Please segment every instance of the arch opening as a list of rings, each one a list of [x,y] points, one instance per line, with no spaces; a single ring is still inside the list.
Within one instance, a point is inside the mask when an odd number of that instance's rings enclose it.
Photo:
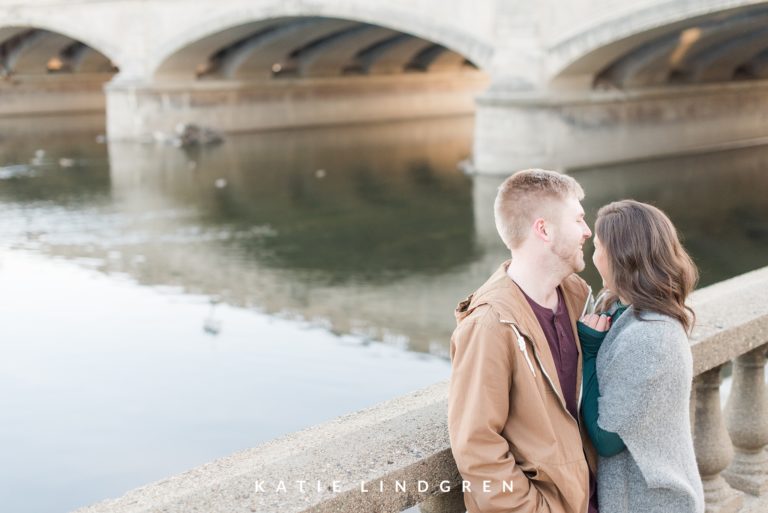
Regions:
[[[305,16],[262,20],[230,28],[204,37],[176,51],[160,64],[154,74],[154,80],[226,80],[230,79],[323,78],[347,75],[377,75],[381,74],[478,71],[479,66],[459,53],[441,44],[397,30],[362,22],[329,17]]]
[[[23,27],[9,27],[0,29],[0,72],[3,76],[48,74],[53,73],[102,73],[106,76],[114,75],[119,69],[104,54],[82,42],[65,35],[43,29]]]
[[[554,84],[571,82],[577,77],[589,87],[596,89],[631,89],[698,84],[707,84],[768,78],[768,72],[764,63],[768,49],[768,8],[764,5],[716,12],[631,35],[594,50],[572,62],[553,78]]]
[[[56,112],[103,112],[105,108],[104,84],[118,72],[118,68],[107,56],[83,42],[61,33],[34,27],[2,27],[0,31],[0,92],[4,101],[0,102],[0,115],[42,114]]]

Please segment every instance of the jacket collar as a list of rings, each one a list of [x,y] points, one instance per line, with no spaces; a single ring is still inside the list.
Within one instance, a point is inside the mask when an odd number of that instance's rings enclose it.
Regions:
[[[507,274],[507,268],[512,260],[508,260],[501,264],[494,274],[476,291],[458,305],[455,312],[457,324],[471,313],[474,309],[482,305],[489,304],[498,315],[500,323],[513,323],[534,345],[544,369],[556,385],[558,393],[562,398],[562,389],[559,382],[553,357],[544,333],[523,292]],[[560,284],[571,321],[571,325],[579,353],[579,364],[577,380],[577,389],[581,388],[581,351],[576,324],[590,295],[590,290],[586,282],[575,274],[571,274]]]
[[[513,322],[522,328],[527,316],[531,317],[538,327],[538,322],[523,293],[506,272],[511,260],[507,260],[501,264],[491,277],[479,288],[459,304],[455,311],[457,323],[467,316],[476,308],[484,304],[490,304],[499,315],[501,321]],[[575,327],[575,322],[582,313],[590,295],[590,290],[585,281],[573,273],[560,284],[569,314]]]

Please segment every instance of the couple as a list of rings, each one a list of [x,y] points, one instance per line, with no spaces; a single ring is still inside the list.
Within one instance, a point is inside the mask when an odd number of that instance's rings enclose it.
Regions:
[[[675,228],[665,214],[653,206],[625,199],[600,208],[595,225],[593,261],[606,287],[593,306],[590,287],[575,274],[585,268],[582,246],[592,234],[584,218],[582,187],[571,177],[551,171],[527,170],[512,175],[500,186],[494,205],[497,230],[512,256],[473,294],[459,304],[456,313],[458,323],[451,340],[452,371],[449,391],[448,424],[452,452],[465,484],[464,499],[468,513],[598,513],[631,513],[703,513],[703,490],[694,455],[689,410],[692,375],[692,359],[687,336],[694,320],[684,301],[697,282],[697,269],[679,242]]]

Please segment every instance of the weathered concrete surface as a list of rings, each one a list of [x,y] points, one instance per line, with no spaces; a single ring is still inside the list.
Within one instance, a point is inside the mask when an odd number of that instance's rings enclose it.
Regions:
[[[745,495],[742,509],[739,513],[763,513],[768,510],[768,497],[756,497]]]
[[[102,88],[105,83],[112,77],[104,74],[84,75],[62,75],[54,76],[32,75],[0,80],[0,116],[12,116],[42,114],[67,113],[104,112],[106,101]]]
[[[439,492],[441,480],[452,487],[461,482],[450,452],[446,423],[447,382],[441,382],[427,388],[244,451],[159,482],[135,490],[118,499],[106,501],[81,509],[77,513],[209,512],[356,512],[399,512]],[[768,340],[765,324],[768,319],[768,272],[767,267],[695,292],[692,303],[697,310],[700,326],[695,332],[692,346],[696,373],[712,368]],[[756,498],[745,496],[743,511],[763,511],[768,505],[768,497]],[[427,482],[427,492],[418,492],[419,479]],[[397,480],[405,484],[406,492],[394,491]],[[264,492],[255,492],[256,481],[263,481]],[[303,494],[298,487],[297,480],[307,480]],[[287,491],[275,491],[281,479]],[[369,492],[361,492],[361,480]],[[377,493],[380,481],[385,493]],[[333,490],[333,480],[338,480],[337,491]],[[320,480],[320,492],[314,487]]]
[[[487,87],[487,76],[474,70],[458,73],[437,73],[405,75],[348,77],[332,79],[285,79],[256,82],[223,81],[164,84],[145,86],[117,83],[108,86],[108,132],[111,140],[151,138],[154,131],[169,132],[179,123],[185,123],[192,119],[198,124],[227,132],[274,129],[421,118],[450,115],[471,114],[474,110],[474,96]]]
[[[239,512],[285,513],[311,510],[327,512],[356,511],[399,511],[428,497],[428,493],[419,493],[416,487],[418,479],[429,479],[429,492],[434,493],[443,479],[455,485],[460,479],[450,453],[446,422],[447,383],[443,382],[396,399],[275,440],[254,449],[241,452],[173,477],[130,492],[121,498],[78,510],[82,513],[110,512],[123,513],[144,511],[228,513]],[[407,483],[406,493],[393,493],[396,479]],[[280,480],[284,480],[288,492],[274,492]],[[306,493],[300,493],[296,480],[306,480]],[[264,481],[264,492],[255,492],[256,480]],[[334,480],[338,481],[338,492],[329,490]],[[364,494],[360,489],[362,480],[369,491]],[[380,481],[386,493],[378,492]],[[318,479],[321,483],[319,492],[316,486]]]

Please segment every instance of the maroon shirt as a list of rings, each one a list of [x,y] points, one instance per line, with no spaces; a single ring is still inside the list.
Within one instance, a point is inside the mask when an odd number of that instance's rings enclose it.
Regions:
[[[557,287],[558,303],[556,311],[549,309],[538,304],[523,292],[537,319],[545,335],[553,357],[567,409],[575,419],[579,419],[578,404],[577,375],[579,354],[571,323],[561,288]],[[590,470],[590,479],[589,483],[590,491],[589,513],[598,513],[596,486],[595,478]]]

